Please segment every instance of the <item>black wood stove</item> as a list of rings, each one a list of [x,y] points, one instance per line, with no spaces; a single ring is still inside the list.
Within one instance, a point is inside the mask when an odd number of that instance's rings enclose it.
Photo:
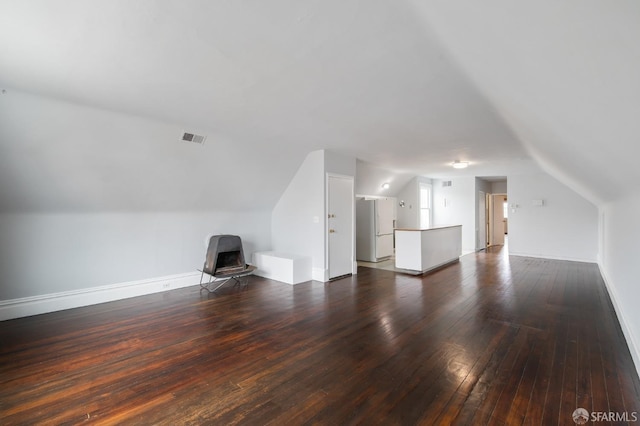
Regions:
[[[246,264],[241,240],[240,236],[230,235],[215,235],[210,238],[201,277],[200,286],[210,292],[215,291],[228,281],[233,280],[239,284],[242,277],[246,277],[254,272],[256,268],[254,266]],[[210,276],[208,283],[203,283],[204,273]],[[216,286],[212,290],[212,284]]]

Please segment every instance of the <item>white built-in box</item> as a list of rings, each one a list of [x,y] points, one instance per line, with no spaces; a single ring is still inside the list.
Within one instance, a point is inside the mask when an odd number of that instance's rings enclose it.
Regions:
[[[446,226],[424,229],[395,229],[395,236],[396,247],[395,256],[395,268],[422,273],[427,272],[459,260],[461,255],[462,237],[462,225]]]
[[[311,258],[297,255],[271,251],[265,252],[255,252],[253,255],[253,264],[257,269],[254,274],[263,277],[291,284],[296,284],[312,280],[312,265]]]

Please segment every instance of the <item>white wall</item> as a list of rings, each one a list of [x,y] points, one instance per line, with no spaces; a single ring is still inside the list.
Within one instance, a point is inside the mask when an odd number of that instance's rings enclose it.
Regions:
[[[434,226],[457,225],[462,225],[462,249],[463,253],[475,252],[476,242],[476,215],[477,210],[476,177],[459,177],[449,179],[453,184],[448,187],[442,187],[442,180],[433,180],[433,186],[434,204],[433,208],[434,218]]]
[[[491,187],[489,192],[493,193],[494,194],[507,194],[508,190],[508,186],[506,180],[502,181],[499,181],[491,182]]]
[[[420,206],[419,201],[419,191],[416,183],[416,179],[412,179],[397,194],[398,203],[404,202],[404,207],[398,206],[396,216],[396,227],[401,228],[419,228],[419,210]]]
[[[480,242],[487,238],[481,238],[480,234],[485,232],[486,224],[480,223],[479,207],[480,203],[480,197],[479,190],[487,194],[492,192],[493,183],[484,180],[480,178],[476,178],[475,201],[475,228],[476,242],[475,249],[480,250],[486,247]]]
[[[304,157],[295,152],[274,157],[272,143],[259,143],[253,146],[206,129],[195,129],[186,124],[165,122],[32,95],[10,90],[0,98],[0,212],[62,212],[151,211],[267,211],[273,207]],[[183,129],[206,132],[208,137],[204,145],[179,142]]]
[[[325,211],[325,178],[324,169],[325,165],[324,151],[314,151],[308,155],[289,184],[272,211],[271,226],[272,244],[274,250],[312,258],[312,268],[316,271],[323,271],[325,262],[324,241],[325,235],[325,222],[324,217]]]
[[[523,175],[512,175],[508,177],[509,229],[509,254],[593,262],[597,262],[598,246],[598,210],[596,206],[545,172]],[[543,200],[544,206],[533,206],[533,200]],[[515,210],[510,207],[514,204],[518,206]]]
[[[396,215],[396,228],[408,228],[413,229],[420,228],[420,183],[434,184],[433,183],[432,179],[421,176],[416,176],[409,181],[398,193],[396,198],[398,203],[404,201],[405,206],[401,207],[397,206]]]
[[[134,212],[107,213],[0,213],[0,302],[0,319],[29,315],[97,303],[190,285],[198,285],[200,274],[195,270],[202,267],[209,235],[224,233],[236,234],[242,238],[245,257],[249,260],[253,251],[264,250],[270,247],[270,212],[243,213],[239,212]]]
[[[357,171],[356,161],[355,157],[342,155],[330,150],[324,150],[325,162],[325,172],[347,176],[351,176],[355,179]]]
[[[476,178],[476,191],[482,191],[486,193],[492,193],[493,191],[493,183],[482,179],[483,178]]]
[[[399,173],[370,164],[360,160],[356,160],[356,194],[362,195],[388,197],[391,196],[395,197],[416,175],[411,174]],[[381,186],[385,183],[389,183],[390,187],[384,190]]]
[[[640,263],[637,258],[640,251],[640,223],[638,217],[640,210],[640,191],[605,205],[601,208],[603,218],[601,225],[601,231],[603,238],[603,245],[600,260],[600,267],[608,287],[614,305],[637,369],[640,375],[640,311],[637,306],[640,299],[640,286],[638,282],[640,275]]]
[[[259,147],[248,152],[243,145],[218,133],[210,133],[204,146],[178,142],[185,125],[165,122],[29,94],[10,89],[2,97],[0,120],[0,277],[0,318],[6,318],[7,306],[15,313],[33,314],[59,308],[101,302],[113,297],[136,295],[159,288],[171,288],[177,274],[184,278],[176,286],[195,284],[192,277],[204,259],[206,236],[217,233],[239,234],[243,240],[247,261],[254,250],[264,250],[270,247],[270,210],[295,170],[277,161],[269,165],[263,155],[270,147]],[[41,303],[37,309],[22,309],[25,299],[51,300],[65,298],[70,291],[79,296],[60,304]],[[107,299],[93,296],[108,286],[127,287],[127,291],[111,292]]]
[[[326,174],[330,173],[355,177],[356,169],[356,158],[339,155],[333,152],[325,150],[320,150],[309,153],[272,211],[271,230],[273,250],[304,256],[312,257],[312,275],[314,280],[325,281],[327,276],[325,219],[326,215]]]

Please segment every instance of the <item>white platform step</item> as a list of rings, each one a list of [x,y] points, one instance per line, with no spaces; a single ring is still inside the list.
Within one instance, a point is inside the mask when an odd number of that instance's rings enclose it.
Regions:
[[[296,284],[312,280],[312,265],[311,258],[308,257],[273,251],[266,251],[264,252],[255,252],[253,255],[253,264],[257,269],[254,274],[263,277],[279,281],[290,284]]]

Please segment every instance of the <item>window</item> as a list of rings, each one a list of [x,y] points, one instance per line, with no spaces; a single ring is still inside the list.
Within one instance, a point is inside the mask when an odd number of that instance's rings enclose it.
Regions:
[[[504,201],[503,206],[503,216],[505,219],[508,218],[508,205],[507,201]]]
[[[431,215],[432,193],[432,187],[430,184],[420,183],[420,228],[427,228],[431,227]]]

